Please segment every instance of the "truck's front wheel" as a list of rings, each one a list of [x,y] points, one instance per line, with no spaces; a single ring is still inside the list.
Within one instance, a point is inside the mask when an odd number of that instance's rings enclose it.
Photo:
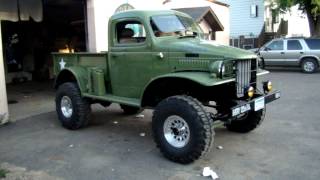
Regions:
[[[172,96],[160,102],[154,112],[152,124],[153,135],[156,143],[165,157],[173,161],[181,163],[190,163],[199,158],[210,149],[210,147],[213,141],[214,131],[212,121],[208,115],[200,102],[193,98],[188,96]]]
[[[91,110],[90,104],[88,100],[82,97],[79,89],[76,83],[68,82],[61,85],[60,85],[56,93],[56,109],[58,117],[60,121],[65,128],[73,130],[81,128],[87,125],[88,124]]]
[[[238,120],[234,120],[230,122],[232,123],[226,124],[227,129],[234,132],[245,133],[247,133],[253,130],[259,126],[264,119],[265,117],[265,109],[261,109],[263,110],[255,111],[251,111],[247,113],[244,117]]]

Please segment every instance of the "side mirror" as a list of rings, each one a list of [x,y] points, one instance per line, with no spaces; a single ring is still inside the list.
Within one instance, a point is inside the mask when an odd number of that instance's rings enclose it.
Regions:
[[[262,50],[267,51],[272,50],[270,48],[266,47]]]

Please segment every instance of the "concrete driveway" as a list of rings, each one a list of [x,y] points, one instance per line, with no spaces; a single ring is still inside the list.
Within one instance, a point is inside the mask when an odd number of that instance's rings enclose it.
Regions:
[[[0,127],[0,166],[25,168],[25,173],[45,174],[44,179],[52,178],[85,180],[90,179],[131,180],[154,179],[168,179],[172,180],[189,179],[209,179],[201,176],[203,167],[210,166],[222,179],[227,180],[257,179],[261,180],[268,179],[291,180],[312,179],[317,180],[320,176],[320,108],[320,73],[312,74],[303,74],[298,71],[275,71],[263,78],[272,80],[276,88],[282,90],[282,99],[267,106],[267,116],[261,127],[249,134],[240,134],[228,132],[223,128],[216,128],[215,146],[206,157],[189,165],[182,165],[171,162],[164,158],[156,147],[151,136],[151,111],[144,111],[145,118],[137,118],[133,116],[124,116],[118,106],[114,105],[106,110],[98,106],[94,106],[93,120],[88,128],[77,131],[69,131],[62,128],[58,122],[55,112],[46,113],[15,122],[6,126]],[[222,146],[223,150],[215,149],[216,146]],[[140,135],[145,132],[145,136]]]

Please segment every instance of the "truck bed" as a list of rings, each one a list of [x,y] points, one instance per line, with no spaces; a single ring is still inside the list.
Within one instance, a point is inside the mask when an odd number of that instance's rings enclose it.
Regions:
[[[54,74],[56,75],[64,68],[66,68],[72,66],[76,66],[89,67],[87,68],[94,67],[98,67],[104,70],[106,75],[109,73],[107,73],[108,67],[108,52],[98,53],[83,52],[71,53],[59,53],[55,52],[51,54],[53,55],[54,70]],[[106,79],[108,79],[107,76]]]

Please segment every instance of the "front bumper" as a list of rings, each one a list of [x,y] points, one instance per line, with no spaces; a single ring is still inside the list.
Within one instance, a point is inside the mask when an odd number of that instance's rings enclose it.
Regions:
[[[264,95],[257,96],[257,97],[249,101],[242,101],[237,105],[231,108],[231,116],[234,117],[249,111],[258,111],[265,108],[265,105],[271,102],[280,98],[280,91],[274,91],[274,92]]]

